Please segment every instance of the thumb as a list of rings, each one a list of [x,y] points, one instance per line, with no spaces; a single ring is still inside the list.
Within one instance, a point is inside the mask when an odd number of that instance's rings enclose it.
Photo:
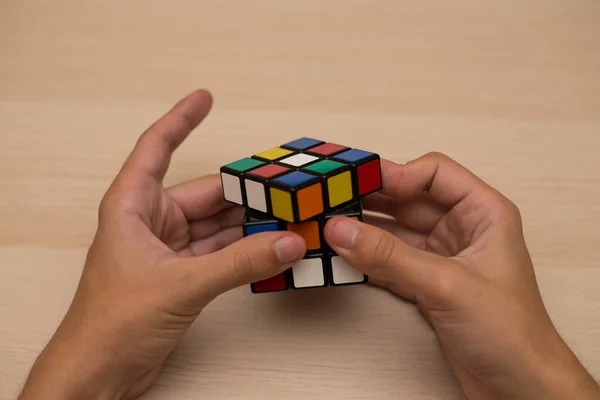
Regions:
[[[388,288],[399,295],[413,301],[436,292],[436,286],[439,282],[441,277],[445,276],[444,271],[452,271],[449,260],[437,255],[420,250],[407,244],[392,234],[380,228],[344,217],[333,217],[327,224],[325,228],[325,238],[333,249],[337,253],[349,263],[369,276],[369,280]]]
[[[196,289],[201,292],[203,297],[214,298],[221,294],[234,288],[272,277],[288,269],[306,254],[306,245],[302,237],[295,233],[283,232],[264,232],[248,236],[214,253],[198,258],[193,267],[198,283]]]

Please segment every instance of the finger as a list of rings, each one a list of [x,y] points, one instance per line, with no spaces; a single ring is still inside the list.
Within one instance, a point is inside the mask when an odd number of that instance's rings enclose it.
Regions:
[[[424,195],[406,203],[400,199],[378,193],[374,193],[363,200],[363,206],[365,210],[369,210],[392,216],[400,223],[408,228],[424,233],[430,233],[435,227],[439,221],[448,211],[430,198]]]
[[[383,187],[381,193],[401,200],[406,202],[419,197],[424,193],[429,194],[438,204],[450,209],[467,197],[471,192],[492,191],[494,190],[465,168],[447,156],[439,153],[429,153],[402,166],[382,159],[382,167]]]
[[[167,113],[161,118],[150,126],[140,137],[122,170],[123,174],[146,175],[158,181],[162,181],[167,171],[173,153],[195,127],[206,117],[212,106],[212,98],[209,92],[201,89],[193,92],[180,101]]]
[[[427,239],[426,235],[403,226],[393,219],[372,215],[364,214],[363,217],[364,222],[371,225],[376,226],[389,232],[398,237],[411,246],[416,248],[425,249],[425,244]]]
[[[189,225],[189,230],[190,240],[194,241],[208,238],[227,228],[238,227],[241,229],[245,213],[243,208],[234,207],[223,210],[219,213],[207,218],[191,222]]]
[[[199,302],[208,302],[223,293],[235,288],[272,277],[289,268],[303,257],[306,252],[306,244],[301,236],[291,232],[281,231],[279,232],[266,232],[250,235],[218,251],[202,257],[196,257],[185,259],[186,268],[189,272],[189,279],[193,280],[195,293]]]
[[[429,296],[435,296],[438,289],[438,279],[449,267],[448,260],[433,254],[411,247],[402,240],[380,228],[344,217],[334,217],[325,226],[325,238],[333,249],[337,253],[349,263],[366,274],[376,279],[398,287],[398,291],[406,298],[413,301]]]
[[[193,256],[201,256],[213,253],[226,247],[242,238],[243,234],[242,227],[234,227],[223,230],[209,237],[203,239],[190,242],[188,246]]]
[[[218,173],[201,177],[183,183],[172,186],[167,189],[167,193],[180,208],[188,220],[195,220],[208,217],[217,213],[225,209],[233,207],[234,205],[224,201],[221,181]]]

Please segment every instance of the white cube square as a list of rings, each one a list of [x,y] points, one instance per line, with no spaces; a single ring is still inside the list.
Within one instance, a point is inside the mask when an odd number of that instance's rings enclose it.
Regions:
[[[221,178],[223,187],[223,191],[225,200],[241,205],[243,205],[242,193],[241,186],[240,178],[236,176],[229,174],[225,173],[221,173]]]
[[[332,256],[331,259],[332,281],[335,284],[359,283],[364,281],[365,277],[363,273],[352,266],[339,256]]]
[[[293,166],[298,167],[302,166],[314,161],[318,160],[320,158],[310,155],[301,153],[286,158],[281,160],[281,163]]]
[[[265,193],[265,189],[264,184],[249,179],[245,179],[245,187],[246,191],[247,203],[248,207],[252,208],[259,211],[266,213],[267,211],[267,205]]]
[[[316,256],[315,258],[303,259],[299,261],[294,265],[292,267],[292,271],[294,287],[298,288],[309,287],[316,287],[323,286],[325,282],[324,275],[323,260]]]

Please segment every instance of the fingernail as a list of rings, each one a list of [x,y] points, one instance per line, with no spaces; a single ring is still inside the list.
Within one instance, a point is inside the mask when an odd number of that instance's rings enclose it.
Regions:
[[[280,264],[283,264],[291,262],[301,258],[302,256],[302,247],[300,243],[295,239],[291,237],[287,236],[277,239],[274,243],[274,248],[277,259]]]
[[[332,238],[333,244],[346,249],[351,249],[354,245],[359,229],[355,222],[347,218],[343,218],[336,221],[335,225],[333,226],[332,233]]]

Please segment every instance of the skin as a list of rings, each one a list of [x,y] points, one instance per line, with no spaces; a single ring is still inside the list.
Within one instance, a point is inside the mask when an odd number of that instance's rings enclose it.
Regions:
[[[98,229],[87,258],[76,294],[59,328],[35,362],[19,399],[134,399],[147,390],[156,379],[165,360],[203,308],[222,293],[276,275],[301,259],[307,247],[301,237],[291,232],[267,232],[242,238],[241,224],[244,211],[223,202],[219,175],[207,176],[165,189],[162,183],[174,151],[209,112],[213,102],[210,93],[200,90],[193,92],[144,132],[101,202]],[[383,192],[365,198],[364,207],[382,216],[367,216],[364,223],[341,217],[332,218],[325,227],[325,239],[342,257],[370,276],[370,281],[416,304],[434,329],[444,353],[468,399],[600,399],[600,388],[559,336],[543,306],[523,234],[519,212],[515,205],[450,158],[433,152],[403,166],[382,160]]]

